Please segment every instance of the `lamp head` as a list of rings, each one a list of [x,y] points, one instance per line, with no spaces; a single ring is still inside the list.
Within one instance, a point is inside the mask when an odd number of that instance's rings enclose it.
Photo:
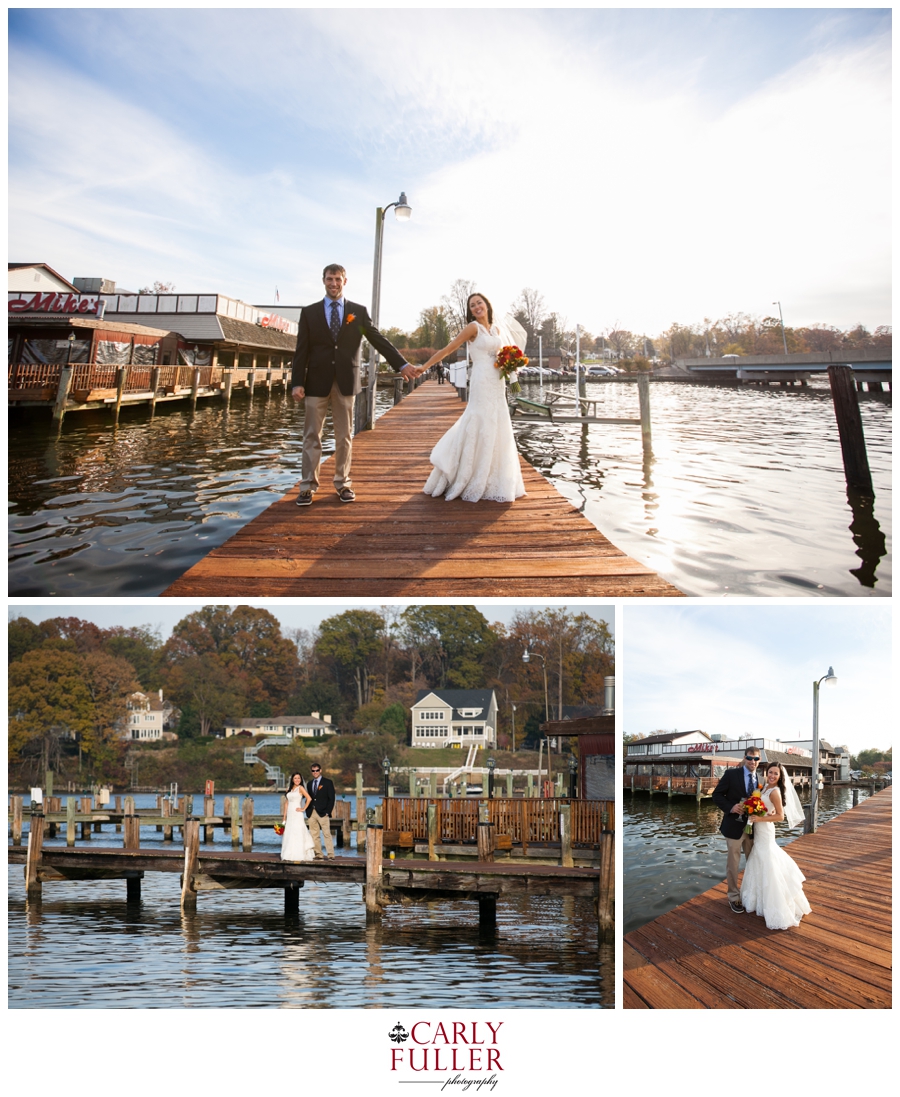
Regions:
[[[834,686],[837,682],[837,678],[831,666],[828,669],[827,675],[821,680],[823,685]]]
[[[530,653],[526,650],[523,654],[522,661],[527,664],[530,662]]]
[[[495,768],[496,762],[493,756],[489,756],[487,760],[487,765],[490,771]]]
[[[395,206],[395,218],[401,221],[406,221],[410,219],[411,215],[411,208],[408,204],[406,193],[402,191],[400,197]]]
[[[391,765],[389,757],[385,756],[382,762],[382,767],[385,773],[389,773]]]

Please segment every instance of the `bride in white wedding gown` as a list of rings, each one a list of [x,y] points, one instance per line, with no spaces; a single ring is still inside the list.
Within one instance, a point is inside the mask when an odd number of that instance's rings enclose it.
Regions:
[[[804,819],[802,809],[790,779],[785,779],[781,766],[771,762],[766,769],[766,784],[760,796],[768,811],[768,816],[753,817],[753,848],[747,860],[741,887],[741,902],[747,912],[754,912],[764,918],[767,929],[787,929],[799,925],[803,916],[812,911],[801,887],[805,878],[789,854],[776,843],[774,823],[786,820],[792,828]]]
[[[425,493],[450,500],[459,497],[466,501],[490,500],[508,502],[526,494],[506,399],[506,382],[495,365],[497,353],[505,345],[517,345],[524,352],[524,330],[514,321],[494,324],[492,305],[483,294],[471,294],[467,303],[467,325],[448,346],[437,352],[417,372],[426,371],[464,343],[469,341],[472,364],[469,398],[463,414],[435,445],[430,457],[433,469],[423,489]]]
[[[285,861],[310,861],[314,859],[315,847],[306,823],[305,810],[311,801],[311,797],[304,786],[301,773],[297,772],[291,775],[283,813],[284,830],[280,858]]]

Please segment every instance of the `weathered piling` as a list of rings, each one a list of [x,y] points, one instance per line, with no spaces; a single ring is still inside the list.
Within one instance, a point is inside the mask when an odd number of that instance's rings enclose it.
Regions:
[[[600,876],[597,903],[597,915],[598,925],[601,932],[614,930],[614,831],[604,831],[600,837]]]
[[[356,774],[356,822],[357,852],[362,853],[365,848],[365,839],[366,831],[365,827],[366,811],[366,803],[364,794],[363,775],[361,767]]]
[[[140,820],[135,810],[134,798],[129,796],[125,797],[123,846],[126,849],[140,849]]]
[[[73,367],[68,364],[62,367],[59,385],[54,403],[53,418],[61,426],[64,418],[67,401],[71,389],[74,372]]]
[[[44,837],[44,827],[45,817],[41,805],[33,805],[30,817],[26,867],[26,900],[41,900],[42,887],[40,875],[42,864],[42,853]]]
[[[15,795],[11,797],[12,823],[12,842],[13,846],[22,846],[23,797]]]
[[[379,824],[369,824],[366,829],[366,862],[365,895],[366,915],[367,921],[380,918],[382,911],[381,897],[383,845],[383,827]]]
[[[81,836],[83,840],[90,840],[91,832],[90,816],[92,812],[92,797],[81,797],[81,814],[88,817],[82,821],[81,828]]]
[[[637,383],[639,399],[642,440],[642,444],[645,454],[652,450],[652,444],[650,412],[649,377],[646,373],[638,373],[637,378]]]
[[[113,410],[114,414],[114,423],[118,423],[122,403],[128,375],[128,366],[122,366],[117,369],[116,376],[116,396]]]
[[[114,811],[117,816],[121,816],[122,812],[122,799],[121,795],[116,795],[114,802]],[[121,833],[122,829],[122,825],[120,821],[115,822],[115,833]]]
[[[155,409],[158,397],[160,377],[160,367],[152,367],[150,374],[150,389],[151,393],[150,400],[150,413],[152,418],[155,413]]]
[[[240,825],[239,802],[239,797],[236,796],[231,798],[230,807],[228,813],[230,817],[230,827],[231,845],[236,850],[240,843]]]
[[[494,861],[494,823],[487,821],[479,821],[477,825],[477,853],[478,861],[490,863]]]
[[[164,818],[169,818],[172,814],[172,801],[167,797],[163,797],[161,804],[161,813]],[[163,824],[163,842],[169,842],[173,841],[173,825],[169,824]]]
[[[67,847],[74,847],[76,838],[76,802],[75,797],[69,795],[66,799],[66,841]]]
[[[198,870],[199,862],[200,824],[199,820],[191,819],[185,821],[184,863],[181,893],[181,907],[183,912],[195,912],[197,904],[197,893],[195,883],[195,876]]]
[[[853,377],[853,368],[848,365],[830,365],[827,369],[840,439],[846,481],[848,486],[867,496],[874,497],[874,490],[868,460],[857,394]]]
[[[215,816],[215,801],[214,796],[204,796],[203,817],[207,819]],[[214,840],[214,825],[208,823],[204,825],[204,833],[203,838],[204,844],[211,844]]]
[[[437,806],[433,803],[429,803],[427,807],[427,823],[428,857],[429,861],[435,861],[439,859],[436,851],[437,837]]]
[[[249,796],[245,796],[242,807],[242,851],[247,852],[252,851],[253,837],[253,827],[254,805],[253,799]]]
[[[561,849],[560,864],[564,867],[574,867],[572,843],[571,816],[571,804],[564,804],[559,806],[559,830]]]

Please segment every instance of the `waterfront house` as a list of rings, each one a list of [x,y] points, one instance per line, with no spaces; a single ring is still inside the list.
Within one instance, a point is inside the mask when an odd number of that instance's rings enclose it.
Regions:
[[[411,745],[423,747],[496,747],[497,702],[494,690],[472,690],[436,689],[432,690],[420,690],[412,709]]]
[[[45,263],[9,262],[8,267],[8,291],[22,293],[77,293],[79,289],[72,283],[65,279]]]
[[[135,692],[129,696],[126,703],[127,714],[120,726],[120,735],[122,739],[141,741],[158,741],[164,738],[174,738],[174,734],[165,732],[167,715],[171,708],[164,700],[162,688],[156,693]]]
[[[819,768],[824,784],[849,783],[851,779],[849,749],[845,746],[834,747],[820,738],[819,743]],[[809,739],[792,741],[788,745],[806,750],[812,755],[813,741]]]
[[[331,715],[315,712],[308,715],[288,715],[275,717],[245,718],[237,720],[226,720],[224,728],[225,737],[240,735],[258,737],[274,737],[311,739],[324,737],[336,734],[338,730],[331,724]]]

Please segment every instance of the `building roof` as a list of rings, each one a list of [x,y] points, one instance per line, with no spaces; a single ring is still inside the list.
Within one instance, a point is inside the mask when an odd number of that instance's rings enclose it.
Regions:
[[[446,704],[458,709],[480,707],[485,709],[489,706],[494,695],[494,690],[427,689],[418,691],[415,704],[418,705],[426,696],[435,695]]]
[[[71,292],[79,294],[79,290],[68,280],[59,274],[45,263],[33,262],[34,263],[12,262],[8,262],[8,270],[14,270],[34,268],[42,268],[50,274],[68,287]]]
[[[667,744],[672,743],[688,735],[695,734],[699,734],[704,735],[711,743],[712,741],[706,733],[696,729],[690,731],[665,733],[649,736],[630,742],[625,746],[638,745],[644,745]]]
[[[599,715],[593,716],[588,716],[578,719],[545,722],[540,725],[540,730],[546,735],[551,736],[612,735],[614,731],[615,715]]]
[[[217,315],[218,320],[222,330],[224,338],[230,342],[261,347],[266,347],[276,350],[293,352],[296,348],[297,336],[221,315]]]
[[[8,315],[8,324],[12,326],[68,326],[80,328],[119,332],[125,334],[146,335],[161,339],[171,336],[177,336],[178,332],[156,327],[152,327],[114,319],[100,319],[78,316],[70,314],[16,313]]]
[[[273,716],[253,718],[226,719],[224,722],[226,726],[252,728],[270,724],[287,725],[302,725],[306,726],[319,725],[333,729],[333,725],[322,719],[308,715],[287,715],[283,716]]]

